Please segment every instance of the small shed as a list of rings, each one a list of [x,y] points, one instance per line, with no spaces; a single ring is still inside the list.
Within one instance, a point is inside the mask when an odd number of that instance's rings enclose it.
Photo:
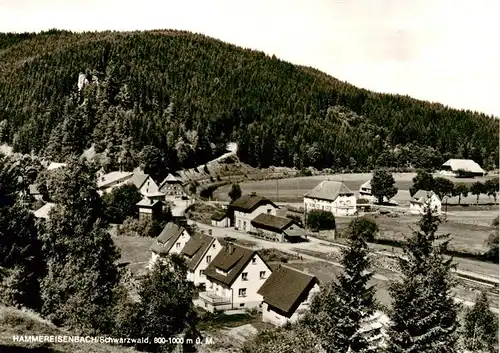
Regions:
[[[148,198],[144,198],[135,205],[138,207],[139,220],[147,219],[151,219],[155,220],[159,218],[162,212],[163,208],[163,202],[156,200],[152,200]]]
[[[213,214],[211,218],[211,222],[212,226],[223,227],[230,227],[230,219],[226,212],[222,211],[218,211]]]
[[[252,231],[258,235],[270,240],[281,242],[288,242],[295,243],[304,241],[306,237],[306,232],[297,222],[289,218],[276,216],[262,213],[256,217],[251,221]]]

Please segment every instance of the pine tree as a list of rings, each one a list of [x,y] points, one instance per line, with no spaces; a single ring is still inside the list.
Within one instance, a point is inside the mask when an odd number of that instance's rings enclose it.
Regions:
[[[315,333],[327,353],[366,352],[373,351],[368,342],[370,334],[360,332],[363,321],[372,316],[376,307],[376,303],[374,295],[375,291],[374,287],[368,287],[368,282],[374,273],[368,271],[370,266],[369,249],[365,239],[364,228],[358,225],[358,220],[354,219],[349,226],[348,233],[348,248],[343,251],[343,257],[341,263],[345,269],[338,280],[326,284],[314,298],[311,304],[311,309],[305,320],[306,325]]]
[[[42,238],[47,264],[47,273],[42,282],[42,296],[43,302],[42,313],[56,324],[63,325],[88,333],[109,332],[113,326],[112,308],[115,304],[117,285],[121,276],[114,262],[118,259],[119,255],[107,230],[107,224],[102,219],[103,207],[95,186],[95,170],[81,160],[72,160],[57,176],[57,187],[54,197],[56,207],[52,210]]]
[[[465,317],[465,324],[463,330],[463,335],[465,347],[470,350],[476,352],[484,351],[493,353],[498,351],[495,346],[497,344],[498,328],[498,319],[490,309],[486,292],[482,291],[478,297],[474,306],[467,310]]]
[[[395,353],[416,353],[420,352],[439,353],[456,352],[457,307],[450,294],[453,282],[451,270],[454,266],[452,259],[446,259],[444,255],[449,241],[449,235],[436,235],[440,221],[438,216],[433,215],[431,208],[427,205],[426,212],[418,223],[420,230],[414,231],[413,235],[406,240],[403,248],[405,256],[399,259],[399,263],[402,279],[391,284],[390,291],[393,301],[390,317],[392,322],[389,332],[388,352]]]

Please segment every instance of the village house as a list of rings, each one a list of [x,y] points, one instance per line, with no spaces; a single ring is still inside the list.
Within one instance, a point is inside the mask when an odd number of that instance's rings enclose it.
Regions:
[[[454,177],[459,176],[461,171],[465,172],[473,176],[484,176],[485,172],[481,166],[473,160],[467,159],[450,159],[442,165],[441,169],[439,173],[443,175],[454,176]]]
[[[212,226],[221,227],[230,227],[230,219],[226,212],[224,211],[218,211],[213,214],[211,218],[211,222]]]
[[[205,271],[206,269],[222,248],[222,244],[215,238],[202,233],[193,235],[186,244],[180,254],[185,258],[188,268],[187,280],[193,282],[196,286],[203,285],[206,287],[206,280]]]
[[[304,195],[304,209],[308,212],[315,210],[321,210],[331,212],[336,216],[352,216],[356,214],[356,198],[353,193],[344,183],[336,181],[322,181],[319,185]]]
[[[170,221],[164,228],[160,234],[155,240],[151,247],[152,255],[148,266],[151,270],[155,262],[162,257],[169,255],[176,254],[180,254],[182,250],[191,237],[190,233],[183,227],[176,224]]]
[[[280,265],[270,276],[258,291],[258,294],[263,295],[262,320],[277,326],[282,326],[289,322],[291,323],[295,322],[307,312],[313,297],[320,290],[319,281],[315,276],[284,266]]]
[[[161,215],[163,210],[163,202],[156,200],[152,200],[148,198],[144,198],[137,203],[139,220],[150,219],[154,220],[158,219]]]
[[[414,214],[418,214],[423,215],[426,211],[426,207],[430,207],[433,213],[440,214],[442,205],[441,201],[437,195],[432,191],[419,190],[413,197],[410,201],[410,213]]]
[[[229,211],[233,214],[234,224],[235,229],[246,231],[251,231],[251,221],[261,213],[275,215],[278,208],[274,203],[265,197],[259,196],[253,193],[242,196],[229,205]]]
[[[145,197],[156,200],[163,200],[165,196],[159,190],[157,185],[150,176],[139,171],[131,172],[114,171],[100,176],[97,182],[97,186],[101,195],[110,192],[115,188],[127,184],[131,184],[135,185],[141,194]]]
[[[254,233],[259,236],[272,241],[295,243],[304,241],[306,237],[306,232],[297,222],[290,218],[270,215],[262,213],[256,217],[251,221],[251,228],[250,232]]]
[[[360,186],[359,193],[361,197],[366,196],[372,196],[371,185],[371,180],[368,180]]]
[[[47,170],[53,170],[58,169],[62,167],[66,167],[68,165],[65,163],[60,163],[52,162],[48,165]]]
[[[259,309],[262,303],[262,295],[257,293],[261,286],[270,275],[272,271],[266,263],[255,250],[250,249],[227,242],[212,261],[205,271],[206,279],[206,291],[200,293],[199,298],[195,303],[210,312],[221,311],[235,309]]]
[[[169,175],[161,182],[159,187],[159,191],[164,194],[167,199],[171,199],[180,198],[184,195],[184,192],[182,186],[182,181],[171,174],[167,174]]]

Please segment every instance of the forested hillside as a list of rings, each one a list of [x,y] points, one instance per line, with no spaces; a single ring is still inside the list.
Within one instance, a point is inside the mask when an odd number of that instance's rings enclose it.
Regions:
[[[221,151],[227,141],[238,141],[240,159],[254,166],[313,166],[317,168],[370,168],[375,166],[426,167],[438,166],[447,158],[472,158],[488,169],[498,165],[499,125],[494,118],[478,113],[449,109],[441,105],[419,101],[408,97],[373,93],[339,81],[316,70],[293,65],[256,51],[247,50],[201,35],[177,31],[74,33],[52,30],[38,34],[0,34],[0,139],[12,145],[16,151],[36,153],[61,161],[94,145],[97,153],[106,151],[105,168],[128,168],[153,161],[167,171],[202,163]],[[90,84],[80,91],[77,84],[80,73],[85,73]]]

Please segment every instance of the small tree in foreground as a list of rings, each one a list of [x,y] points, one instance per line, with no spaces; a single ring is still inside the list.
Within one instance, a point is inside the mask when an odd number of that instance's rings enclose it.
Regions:
[[[435,353],[456,353],[457,306],[454,302],[451,293],[453,282],[451,270],[454,266],[451,259],[446,258],[444,254],[447,249],[449,240],[448,235],[436,235],[440,221],[438,217],[433,214],[431,208],[427,206],[427,210],[419,222],[420,229],[407,239],[403,247],[405,257],[399,258],[399,267],[402,274],[402,279],[391,284],[390,291],[393,300],[390,318],[392,323],[389,329],[388,352],[393,353],[407,352],[412,353],[424,352]]]
[[[331,212],[319,210],[311,210],[307,215],[307,226],[314,229],[321,230],[336,230],[336,224],[334,215]]]
[[[376,304],[374,287],[369,287],[368,282],[374,273],[368,271],[370,266],[369,249],[365,238],[374,236],[361,227],[358,220],[353,220],[348,228],[348,248],[342,250],[343,257],[341,262],[344,268],[342,273],[337,280],[325,284],[321,290],[314,298],[311,304],[310,312],[306,316],[304,320],[307,327],[317,335],[319,343],[327,353],[350,352],[371,352],[368,341],[371,333],[361,333],[360,329],[363,321],[369,318],[374,312]]]
[[[471,185],[470,190],[471,194],[476,196],[476,205],[478,205],[479,201],[479,196],[485,191],[484,188],[484,184],[483,184],[480,182],[476,182]]]
[[[395,185],[395,181],[391,173],[385,170],[378,170],[374,172],[371,182],[372,191],[372,195],[378,199],[378,203],[383,203],[385,196],[389,200],[396,195],[398,190]]]
[[[488,352],[493,353],[498,351],[495,346],[497,342],[498,330],[498,319],[490,309],[486,292],[482,291],[476,300],[475,305],[467,310],[465,317],[465,324],[463,328],[463,336],[465,347],[469,350],[476,352]]]
[[[186,280],[187,268],[182,258],[175,256],[166,257],[164,261],[156,261],[152,271],[148,275],[142,284],[139,291],[140,301],[133,303],[125,303],[122,313],[118,320],[117,331],[121,336],[130,337],[143,337],[149,339],[149,343],[138,343],[133,345],[139,350],[150,352],[172,352],[176,345],[168,342],[163,344],[154,341],[154,337],[175,337],[179,335],[196,340],[199,335],[196,329],[197,317],[193,304],[194,284]]]
[[[459,183],[455,185],[453,193],[454,196],[458,196],[459,198],[458,204],[460,205],[462,196],[463,197],[467,197],[469,192],[469,189],[466,184],[462,183]]]

